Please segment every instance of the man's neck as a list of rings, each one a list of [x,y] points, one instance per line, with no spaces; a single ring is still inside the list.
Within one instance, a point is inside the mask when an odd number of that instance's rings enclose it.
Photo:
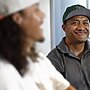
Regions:
[[[80,44],[74,45],[76,44],[72,45],[68,45],[68,47],[72,53],[73,53],[77,56],[79,56],[84,50],[84,44]]]
[[[84,51],[85,43],[68,43],[66,42],[67,45],[70,51],[71,52],[77,56],[77,57],[81,57]]]

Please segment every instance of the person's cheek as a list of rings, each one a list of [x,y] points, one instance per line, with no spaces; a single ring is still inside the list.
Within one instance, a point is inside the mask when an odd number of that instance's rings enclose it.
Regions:
[[[34,13],[32,15],[35,20],[39,23],[41,22],[41,20],[39,16]]]

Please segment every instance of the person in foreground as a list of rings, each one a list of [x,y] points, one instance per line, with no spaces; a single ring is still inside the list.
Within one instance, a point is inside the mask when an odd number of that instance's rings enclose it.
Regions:
[[[73,5],[67,8],[63,15],[63,23],[62,27],[65,33],[65,36],[59,44],[50,52],[47,56],[50,60],[52,63],[60,73],[62,73],[63,76],[78,90],[90,90],[90,42],[88,40],[90,29],[90,10],[81,5],[77,4],[75,5]]]
[[[38,0],[0,0],[0,90],[75,90],[65,78],[60,74],[59,73],[45,56],[40,52],[40,53],[35,50],[35,42],[40,42],[44,41],[44,38],[41,29],[42,29],[41,26],[43,22],[44,17],[44,13],[39,9]]]

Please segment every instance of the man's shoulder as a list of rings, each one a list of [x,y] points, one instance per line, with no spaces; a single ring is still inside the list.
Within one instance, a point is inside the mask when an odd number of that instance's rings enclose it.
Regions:
[[[57,47],[53,49],[47,56],[48,57],[50,61],[59,61],[57,60],[62,61],[62,57],[63,53],[59,50],[57,48]]]
[[[47,57],[50,56],[55,55],[61,53],[58,51],[63,51],[63,50],[65,47],[64,37],[61,42],[54,47],[49,53],[47,56]]]
[[[57,54],[57,48],[56,47],[54,48],[48,53],[47,57],[49,57],[53,55]]]

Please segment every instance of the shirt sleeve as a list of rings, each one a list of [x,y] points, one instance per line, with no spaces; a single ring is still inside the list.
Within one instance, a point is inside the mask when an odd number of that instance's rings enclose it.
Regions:
[[[44,60],[43,60],[45,64],[47,70],[49,74],[49,76],[53,83],[54,90],[66,90],[70,85],[70,83],[63,77],[61,73],[56,70],[54,66],[53,66],[48,58],[46,58],[46,56],[41,53],[41,56],[43,56]]]
[[[19,82],[18,81],[19,78],[18,77],[16,74],[17,74],[11,66],[5,66],[5,65],[2,67],[0,67],[0,90],[23,90],[21,87]]]

